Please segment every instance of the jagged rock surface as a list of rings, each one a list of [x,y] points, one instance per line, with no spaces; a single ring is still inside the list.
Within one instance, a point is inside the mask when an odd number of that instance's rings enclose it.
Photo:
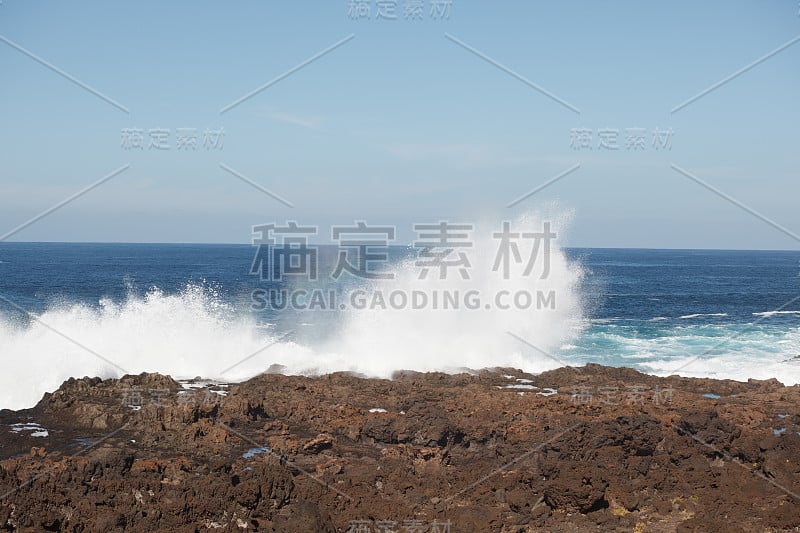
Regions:
[[[207,386],[188,390],[170,378],[150,373],[105,381],[95,378],[71,379],[29,411],[0,411],[0,530],[104,532],[111,531],[346,531],[359,519],[376,531],[379,520],[394,521],[401,532],[406,521],[416,520],[431,532],[449,522],[449,531],[800,531],[800,387],[784,387],[775,380],[745,383],[673,377],[657,378],[629,370],[590,365],[531,375],[510,369],[455,375],[398,372],[394,380],[366,379],[342,373],[313,378],[266,374],[230,387]],[[47,430],[47,438],[11,428],[34,423]]]

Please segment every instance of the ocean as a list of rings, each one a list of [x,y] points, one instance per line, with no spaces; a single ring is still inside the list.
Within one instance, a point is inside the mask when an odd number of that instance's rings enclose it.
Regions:
[[[177,378],[203,377],[229,381],[242,380],[267,370],[296,374],[315,374],[344,370],[385,378],[398,369],[449,371],[511,366],[532,372],[588,363],[631,367],[646,373],[745,380],[775,378],[786,384],[800,383],[800,252],[776,251],[602,249],[555,249],[547,275],[521,281],[491,281],[486,272],[470,272],[466,280],[455,270],[453,282],[439,280],[434,270],[422,281],[414,267],[416,248],[388,247],[378,273],[395,279],[366,279],[344,272],[337,280],[331,277],[341,250],[330,245],[316,248],[317,280],[258,269],[258,247],[244,245],[0,243],[0,352],[5,370],[0,376],[0,408],[28,408],[68,378],[86,376],[116,377],[125,373],[162,372]],[[489,265],[495,258],[488,252],[472,266]],[[513,300],[524,289],[534,289],[532,299]],[[506,290],[502,306],[496,295]]]

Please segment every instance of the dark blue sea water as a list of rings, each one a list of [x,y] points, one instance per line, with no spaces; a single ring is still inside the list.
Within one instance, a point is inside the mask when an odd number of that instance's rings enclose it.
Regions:
[[[583,359],[637,367],[665,373],[679,369],[681,374],[743,379],[771,375],[790,381],[796,380],[794,363],[781,366],[784,361],[800,354],[798,331],[800,324],[800,253],[786,251],[652,250],[570,250],[568,254],[579,259],[588,268],[584,291],[593,301],[586,315],[592,323],[572,344],[561,351],[565,356],[574,355]]]
[[[484,357],[472,354],[459,365],[460,337],[471,346],[483,347],[471,315],[408,310],[386,322],[371,316],[368,330],[353,326],[352,311],[257,308],[253,290],[317,288],[342,294],[366,282],[347,276],[335,281],[328,276],[337,260],[337,248],[320,248],[318,281],[264,280],[251,273],[256,249],[248,245],[201,245],[0,243],[0,355],[8,368],[20,370],[6,379],[28,387],[26,380],[38,380],[34,395],[0,397],[0,405],[22,405],[71,374],[110,374],[146,370],[207,376],[274,341],[282,343],[249,360],[233,378],[240,379],[276,363],[300,370],[305,366],[321,370],[352,369],[380,374],[393,368],[458,368],[510,363],[487,342]],[[498,316],[496,330],[513,329],[554,357],[541,369],[552,367],[555,359],[569,364],[596,363],[632,366],[651,373],[727,377],[738,379],[776,377],[788,383],[800,382],[800,365],[791,360],[800,354],[800,252],[612,249],[565,249],[568,267],[554,267],[551,276],[568,278],[580,271],[579,283],[556,287],[580,303],[580,309],[569,307],[570,317],[527,319],[531,315]],[[353,357],[363,357],[362,347],[349,338],[330,355],[323,346],[334,337],[371,337],[377,361],[385,351],[387,361],[350,364],[346,347],[353,347]],[[429,365],[402,354],[407,338],[409,351],[419,351],[417,341],[455,352]],[[411,256],[413,249],[389,248],[388,269]],[[520,352],[513,357],[530,357],[533,371],[541,359],[512,339],[508,349]],[[391,351],[380,345],[380,338],[391,339]],[[495,314],[480,320],[491,323]],[[527,329],[526,320],[537,323]]]

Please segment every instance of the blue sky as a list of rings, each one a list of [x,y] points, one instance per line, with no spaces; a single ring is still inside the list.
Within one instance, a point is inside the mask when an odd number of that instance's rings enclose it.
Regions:
[[[0,235],[129,163],[130,168],[9,238],[19,241],[249,242],[251,225],[291,219],[323,228],[364,219],[373,224],[397,224],[401,240],[411,240],[413,222],[511,217],[532,209],[574,213],[564,243],[572,246],[799,249],[798,241],[670,167],[675,165],[790,232],[800,233],[798,126],[800,122],[800,42],[795,43],[674,113],[673,108],[800,35],[798,2],[500,2],[452,0],[446,20],[431,16],[431,0],[425,0],[422,21],[404,18],[406,0],[396,0],[396,20],[376,19],[377,1],[371,0],[370,19],[353,19],[346,0],[319,2],[94,2],[3,0],[0,6]],[[169,130],[169,149],[125,149],[120,139],[125,128],[142,130],[147,145],[150,130]],[[350,40],[226,112],[221,109],[351,35]],[[128,110],[124,111],[37,62],[10,43],[23,48]],[[180,128],[196,128],[198,148],[178,151],[175,136]],[[222,169],[221,163],[292,203],[289,208]],[[511,208],[507,204],[577,164],[580,168]],[[647,136],[644,150],[625,149],[626,131],[641,127]],[[551,98],[458,44],[453,38],[551,93]],[[575,129],[592,130],[591,149],[577,149],[569,143]],[[225,131],[222,147],[201,147],[205,129]],[[598,146],[600,130],[617,131],[619,150]],[[672,131],[669,150],[651,145],[655,130]]]

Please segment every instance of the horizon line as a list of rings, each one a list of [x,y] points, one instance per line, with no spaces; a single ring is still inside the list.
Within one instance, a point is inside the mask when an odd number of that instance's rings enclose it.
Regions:
[[[0,246],[8,244],[63,244],[86,245],[152,245],[167,246],[171,245],[190,246],[255,246],[254,244],[245,242],[178,242],[172,241],[166,242],[130,241],[0,241]],[[800,252],[800,249],[760,248],[717,248],[665,247],[629,246],[601,246],[571,245],[560,248],[566,250],[635,250],[668,251],[705,251],[778,252]],[[310,241],[309,246],[337,246],[337,244],[328,242],[323,243]],[[411,243],[405,244],[390,244],[386,247],[408,248],[413,247]]]

